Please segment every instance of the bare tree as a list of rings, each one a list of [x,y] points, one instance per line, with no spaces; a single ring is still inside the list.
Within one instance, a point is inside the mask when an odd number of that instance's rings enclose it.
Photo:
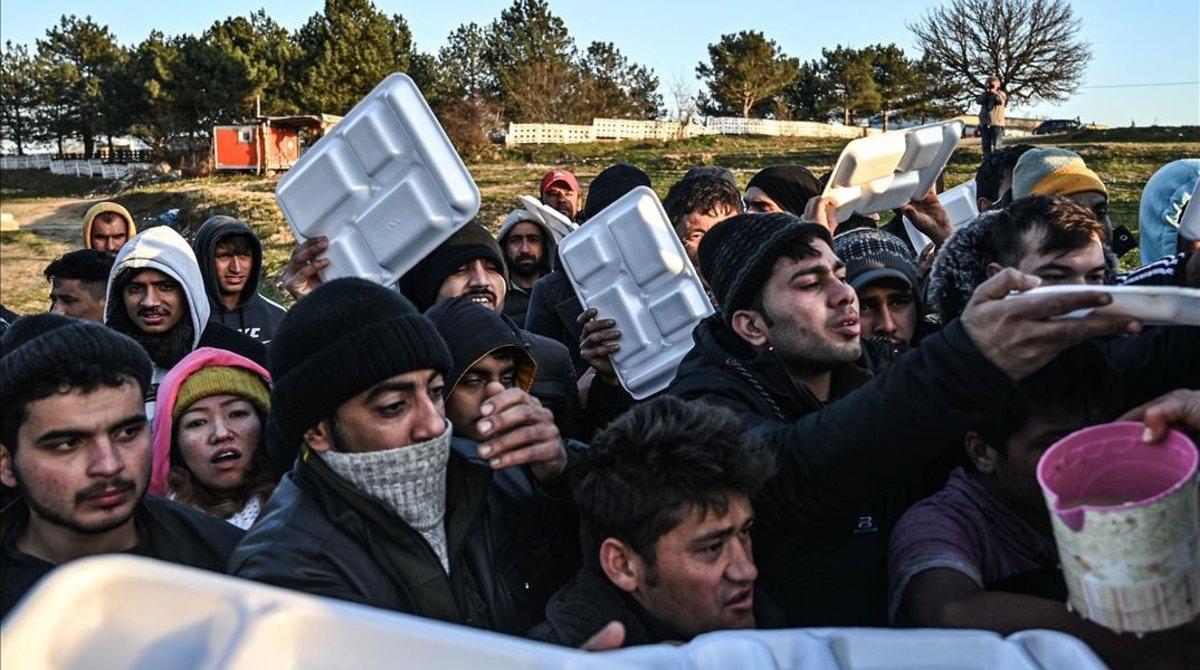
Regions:
[[[686,126],[691,122],[697,112],[697,98],[691,82],[681,74],[673,79],[669,89],[675,105],[676,113],[676,119],[681,125]]]
[[[960,83],[953,92],[953,97],[963,102],[971,101],[990,75],[997,75],[1012,103],[1028,104],[1039,101],[1062,101],[1076,90],[1092,56],[1089,45],[1078,38],[1080,22],[1065,0],[951,0],[928,12],[918,23],[909,25],[926,57],[948,74],[953,74]]]

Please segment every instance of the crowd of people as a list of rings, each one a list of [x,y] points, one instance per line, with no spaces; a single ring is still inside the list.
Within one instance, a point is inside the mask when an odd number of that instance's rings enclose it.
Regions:
[[[138,231],[132,214],[112,201],[94,205],[82,222],[82,247],[49,263],[50,313],[5,317],[0,345],[0,476],[7,505],[0,516],[4,556],[0,608],[6,614],[53,568],[81,557],[117,551],[137,554],[309,593],[589,650],[685,640],[712,630],[822,626],[970,627],[1006,633],[1033,628],[1071,632],[1115,665],[1200,665],[1200,622],[1139,638],[1115,633],[1069,612],[1050,521],[1033,473],[1041,452],[1072,430],[1122,417],[1145,422],[1147,449],[1170,427],[1200,433],[1200,330],[1102,313],[1056,318],[1110,303],[1105,292],[1011,297],[1011,293],[1051,284],[1200,286],[1200,244],[1178,234],[1178,221],[1200,177],[1200,159],[1182,159],[1165,166],[1146,184],[1139,215],[1143,268],[1119,273],[1120,236],[1108,216],[1108,188],[1079,156],[1065,149],[1000,145],[992,130],[975,180],[980,216],[956,230],[932,191],[893,213],[835,221],[821,178],[799,165],[766,166],[741,188],[731,171],[714,165],[692,168],[668,189],[663,208],[718,310],[694,328],[694,343],[665,393],[638,402],[621,385],[611,361],[622,345],[619,323],[579,303],[556,253],[563,231],[539,208],[516,208],[493,236],[481,222],[468,222],[390,287],[350,278],[322,282],[326,237],[297,244],[281,281],[296,303],[288,310],[261,295],[263,249],[251,225],[227,216],[212,216],[188,240],[166,225]],[[569,170],[555,167],[537,186],[542,204],[580,225],[650,177],[633,165],[604,168],[585,188]],[[902,215],[933,241],[916,250],[900,225]],[[993,123],[1003,126],[1003,100],[992,95]]]

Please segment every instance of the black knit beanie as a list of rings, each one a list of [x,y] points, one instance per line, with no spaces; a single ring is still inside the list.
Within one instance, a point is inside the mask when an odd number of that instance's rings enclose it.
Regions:
[[[502,253],[499,244],[484,226],[473,220],[458,230],[449,238],[433,250],[398,281],[401,289],[421,313],[426,311],[435,304],[438,293],[445,279],[465,264],[477,259],[491,260],[506,272]]]
[[[916,262],[911,251],[900,238],[888,232],[872,228],[858,228],[834,237],[834,251],[846,266],[846,280],[857,292],[879,279],[890,278],[904,282],[913,293],[915,299],[920,302]]]
[[[779,165],[765,168],[753,176],[747,184],[747,188],[756,187],[760,189],[778,205],[782,210],[802,217],[808,201],[822,191],[817,179],[807,168],[797,165]]]
[[[765,284],[778,257],[789,244],[796,242],[810,242],[814,239],[823,240],[832,247],[833,241],[828,229],[820,225],[802,222],[796,217],[787,213],[751,213],[734,216],[717,224],[702,238],[698,251],[701,272],[719,302],[727,324],[734,312],[746,308]]]
[[[13,394],[41,379],[52,378],[69,366],[78,364],[122,367],[133,374],[143,394],[150,384],[152,364],[146,353],[140,345],[128,337],[101,325],[55,314],[37,314],[18,319],[0,340],[0,398],[0,402],[7,403]]]
[[[393,376],[417,370],[432,369],[445,375],[452,366],[448,349],[431,323],[398,293],[360,278],[344,278],[325,283],[296,304],[286,315],[274,337],[269,352],[269,369],[274,380],[268,430],[268,449],[273,465],[285,467],[294,460],[305,432],[330,415],[348,399]]]
[[[581,218],[586,221],[638,186],[651,186],[651,181],[645,172],[631,165],[625,164],[615,164],[604,169],[590,182]]]

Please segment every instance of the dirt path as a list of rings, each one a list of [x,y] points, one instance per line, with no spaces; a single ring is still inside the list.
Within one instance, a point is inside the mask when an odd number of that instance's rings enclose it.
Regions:
[[[20,228],[19,232],[0,235],[0,303],[21,314],[43,311],[49,307],[47,286],[42,273],[45,267],[51,260],[65,252],[82,247],[81,222],[84,214],[93,201],[79,198],[47,198],[14,201],[0,200],[0,211],[13,214]]]

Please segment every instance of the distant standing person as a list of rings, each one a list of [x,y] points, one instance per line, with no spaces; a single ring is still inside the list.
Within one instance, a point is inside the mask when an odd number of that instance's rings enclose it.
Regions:
[[[1001,82],[998,76],[990,76],[985,85],[985,89],[975,100],[981,105],[979,115],[979,124],[984,160],[988,157],[993,149],[1000,149],[1002,145],[1007,98],[1007,94],[1001,90]]]

